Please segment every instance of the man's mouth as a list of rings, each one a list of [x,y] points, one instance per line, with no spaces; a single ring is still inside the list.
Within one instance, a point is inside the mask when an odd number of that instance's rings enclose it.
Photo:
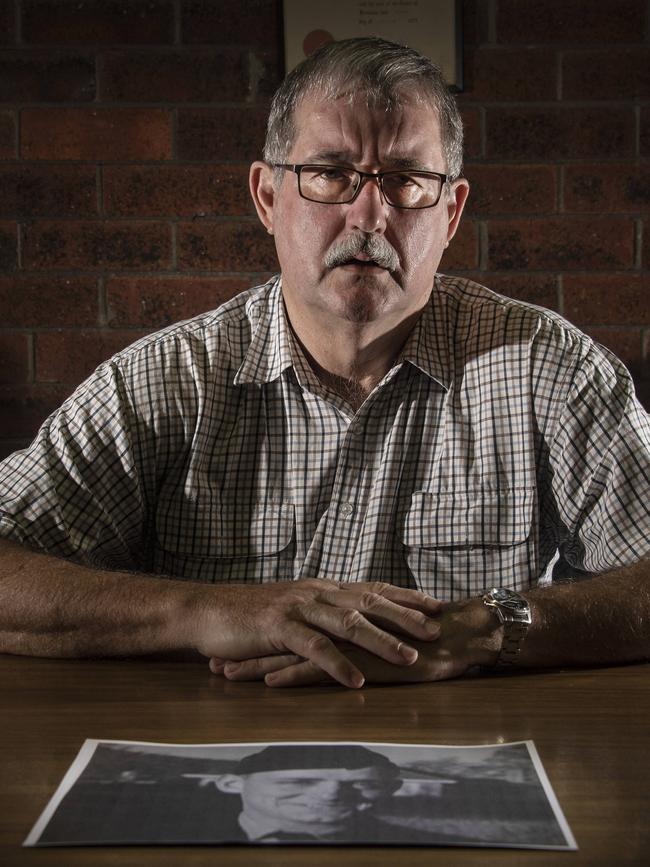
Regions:
[[[356,268],[386,270],[386,268],[378,263],[374,259],[366,257],[363,253],[358,256],[347,260],[341,263],[341,267],[347,267],[351,266]]]

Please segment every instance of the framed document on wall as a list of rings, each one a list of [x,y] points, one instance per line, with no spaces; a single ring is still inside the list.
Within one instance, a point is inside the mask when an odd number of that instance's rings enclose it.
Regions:
[[[378,36],[412,47],[438,64],[451,88],[455,90],[462,90],[462,59],[461,0],[308,0],[284,0],[285,65],[287,73],[303,59],[326,42],[360,36]]]

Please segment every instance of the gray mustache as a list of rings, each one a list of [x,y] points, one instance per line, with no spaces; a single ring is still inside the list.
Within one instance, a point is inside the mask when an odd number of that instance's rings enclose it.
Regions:
[[[324,265],[330,269],[348,262],[360,253],[364,253],[378,265],[391,271],[395,271],[399,266],[399,257],[392,245],[381,235],[356,233],[350,235],[341,241],[332,245],[324,257]]]

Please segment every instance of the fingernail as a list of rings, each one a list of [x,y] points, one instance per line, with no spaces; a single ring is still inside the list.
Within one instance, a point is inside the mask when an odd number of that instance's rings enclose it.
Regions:
[[[397,649],[399,654],[408,662],[412,663],[416,661],[418,656],[418,651],[402,642],[400,642]]]
[[[364,686],[365,680],[364,676],[360,674],[352,675],[351,682],[351,686],[354,688],[360,688]]]
[[[240,669],[240,664],[236,662],[227,662],[224,667],[224,674],[228,675],[236,673]]]

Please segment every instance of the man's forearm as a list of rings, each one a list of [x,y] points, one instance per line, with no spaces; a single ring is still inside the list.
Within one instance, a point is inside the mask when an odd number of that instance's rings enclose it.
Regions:
[[[605,574],[567,583],[555,584],[524,593],[531,605],[533,622],[519,654],[518,664],[522,666],[552,666],[614,663],[650,659],[650,560],[646,560]]]
[[[425,641],[437,638],[440,629],[434,616],[441,606],[425,594],[381,583],[342,585],[322,578],[248,585],[195,583],[127,573],[97,571],[0,540],[0,652],[46,656],[136,655],[191,649],[207,657],[243,659],[288,652],[307,658],[342,684],[359,687],[363,682],[362,673],[336,645],[334,638],[353,644],[398,667],[412,664],[418,654],[409,644],[408,636]]]
[[[31,655],[64,657],[134,655],[192,648],[190,622],[200,608],[199,585],[119,572],[99,571],[48,555],[37,553],[11,542],[0,539],[0,652]]]

